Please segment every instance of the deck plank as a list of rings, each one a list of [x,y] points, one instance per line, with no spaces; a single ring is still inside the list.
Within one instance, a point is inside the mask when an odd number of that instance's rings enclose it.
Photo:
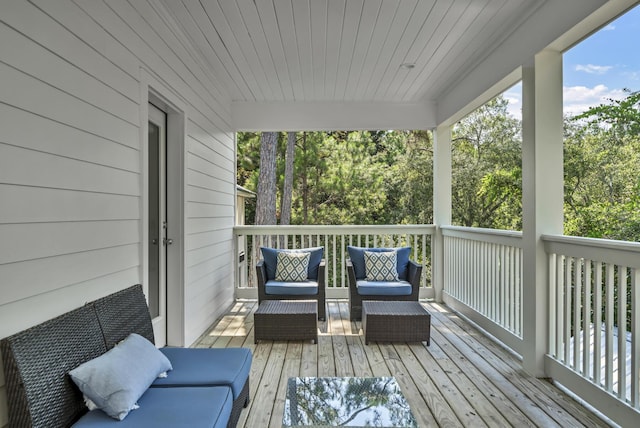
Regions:
[[[253,315],[258,306],[256,301],[241,299],[193,346],[202,347],[247,347],[253,351],[249,406],[241,414],[238,427],[281,427],[288,378],[299,376],[395,376],[420,426],[459,427],[489,426],[546,427],[560,426],[585,427],[606,427],[606,423],[548,381],[535,378],[525,373],[518,358],[486,336],[444,305],[422,302],[432,315],[432,334],[430,347],[423,343],[371,343],[365,346],[360,322],[350,322],[347,300],[331,300],[327,302],[327,320],[318,322],[319,331],[318,344],[307,341],[263,341],[254,345]]]

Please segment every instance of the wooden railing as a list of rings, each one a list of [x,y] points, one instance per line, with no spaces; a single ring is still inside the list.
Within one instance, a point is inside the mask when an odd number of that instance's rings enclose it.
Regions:
[[[514,349],[519,351],[522,338],[522,300],[523,268],[522,236],[521,232],[450,226],[441,227],[444,241],[444,290],[446,302]]]
[[[640,411],[640,243],[561,236],[543,236],[545,247],[549,260],[549,295],[550,299],[549,356],[555,364],[550,365],[558,372],[558,376],[576,376],[596,388],[592,390],[582,387],[581,395],[589,401],[602,402],[613,397]],[[564,374],[558,366],[564,367]]]
[[[347,298],[348,280],[345,261],[348,257],[347,245],[366,247],[393,247],[412,246],[411,259],[423,265],[423,274],[421,280],[421,297],[433,297],[433,291],[431,284],[432,236],[435,232],[435,225],[387,225],[379,226],[339,225],[337,226],[235,226],[234,233],[238,257],[236,261],[236,293],[238,297],[257,298],[256,288],[255,266],[260,257],[260,246],[291,249],[323,246],[326,265],[327,297]]]

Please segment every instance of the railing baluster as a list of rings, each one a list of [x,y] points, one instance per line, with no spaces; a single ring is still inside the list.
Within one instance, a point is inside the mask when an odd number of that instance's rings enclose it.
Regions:
[[[565,309],[564,301],[565,297],[564,290],[565,287],[564,282],[565,260],[565,256],[559,254],[556,259],[557,275],[556,273],[557,283],[557,298],[556,300],[557,304],[556,308],[557,314],[557,322],[556,333],[557,341],[556,350],[557,348],[556,358],[562,362],[563,357],[565,346],[563,339],[563,333],[565,326],[564,307]]]
[[[630,372],[631,382],[631,404],[635,409],[640,409],[640,269],[634,268],[631,272],[631,305],[633,309],[631,323],[631,368]]]
[[[606,286],[605,319],[605,349],[606,353],[605,360],[605,389],[610,392],[613,392],[613,337],[614,305],[614,289],[615,285],[614,280],[614,268],[612,264],[608,263],[606,266]]]
[[[573,306],[572,310],[574,315],[573,320],[573,366],[576,371],[579,371],[581,366],[580,362],[581,352],[580,345],[581,347],[581,332],[580,328],[581,326],[580,317],[581,313],[580,308],[581,303],[582,285],[581,265],[582,261],[581,259],[575,259],[574,264],[574,289]]]
[[[564,361],[567,365],[571,365],[570,351],[571,353],[571,335],[572,331],[571,318],[572,292],[571,294],[571,277],[573,261],[572,257],[565,257],[565,268],[564,291],[565,298],[564,303],[564,313],[565,317],[564,321],[565,327],[563,340],[565,348]]]
[[[583,361],[582,370],[583,376],[588,378],[591,364],[590,360],[591,354],[591,335],[592,327],[590,319],[591,315],[592,300],[591,291],[592,264],[591,260],[584,260],[584,276],[583,280],[584,298],[582,318],[583,318]]]
[[[594,295],[594,320],[593,324],[594,334],[594,347],[593,370],[593,381],[598,385],[602,384],[601,372],[602,362],[602,294],[603,266],[602,262],[598,261],[595,268]]]
[[[626,339],[627,333],[626,323],[627,301],[627,266],[617,266],[618,284],[618,288],[617,292],[618,298],[618,306],[617,310],[618,314],[617,320],[618,330],[618,350],[617,354],[618,370],[618,397],[623,400],[627,399],[626,395],[627,385],[626,372],[627,374],[626,359]]]

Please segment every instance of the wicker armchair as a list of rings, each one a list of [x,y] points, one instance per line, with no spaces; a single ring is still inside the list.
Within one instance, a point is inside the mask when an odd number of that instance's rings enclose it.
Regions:
[[[411,294],[402,295],[368,294],[360,294],[358,287],[358,281],[361,280],[356,278],[356,271],[350,258],[346,262],[349,284],[349,297],[350,317],[351,321],[361,320],[362,316],[362,303],[364,300],[385,301],[417,301],[419,296],[419,290],[422,271],[422,266],[411,260],[408,261],[406,276],[406,281],[411,285]],[[379,286],[384,288],[384,285]]]
[[[316,289],[316,293],[312,294],[271,294],[267,292],[268,274],[265,262],[262,258],[256,265],[258,292],[258,299],[259,303],[266,300],[317,300],[318,319],[322,320],[326,320],[325,289],[325,262],[323,258],[318,266],[317,280],[308,281],[309,285],[315,283]]]

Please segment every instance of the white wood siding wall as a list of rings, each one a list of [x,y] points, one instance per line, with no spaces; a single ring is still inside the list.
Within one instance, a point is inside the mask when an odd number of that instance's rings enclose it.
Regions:
[[[142,170],[140,125],[147,119],[140,117],[141,67],[153,75],[186,106],[185,168],[185,342],[189,346],[233,301],[232,230],[234,223],[235,159],[234,139],[230,124],[230,100],[213,76],[206,74],[153,0],[128,1],[64,0],[3,1],[0,7],[0,337],[4,337],[114,291],[141,281]],[[7,425],[5,381],[0,369],[0,426]]]

